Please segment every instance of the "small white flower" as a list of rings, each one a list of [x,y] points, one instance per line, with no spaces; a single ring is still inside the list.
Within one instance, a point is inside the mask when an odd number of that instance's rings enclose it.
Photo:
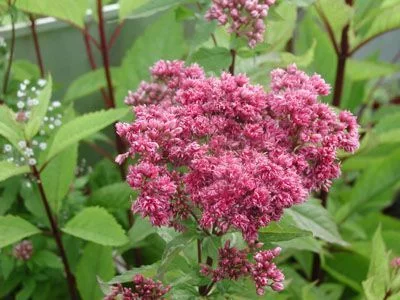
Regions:
[[[46,115],[43,120],[44,120],[46,123],[49,119]]]
[[[44,87],[46,85],[47,81],[44,79],[39,79],[37,82],[37,83],[40,87]]]
[[[47,143],[43,142],[42,141],[39,145],[39,147],[41,150],[45,150],[47,147]]]
[[[23,158],[22,156],[20,159],[21,162],[24,162],[25,160],[24,156]]]
[[[36,163],[36,159],[32,158],[31,157],[28,161],[28,163],[31,167],[32,166],[36,165],[37,161]]]
[[[31,188],[32,186],[31,182],[27,181],[25,184],[27,188]]]
[[[36,87],[32,87],[31,90],[33,92],[35,92],[37,90]]]
[[[49,129],[53,130],[55,128],[53,124],[49,124],[48,128],[49,126]]]
[[[28,98],[27,103],[27,105],[31,107],[32,106],[34,106],[34,99]]]
[[[28,118],[31,116],[31,112],[30,111],[26,111],[25,114],[26,118],[30,119]]]
[[[26,79],[23,81],[23,84],[28,85],[30,82],[30,80]]]
[[[52,123],[54,121],[54,117],[51,117],[49,118]]]
[[[54,125],[58,127],[62,125],[62,121],[58,119],[57,118],[54,122]]]
[[[32,145],[37,146],[38,145],[38,141],[36,140],[32,140]]]
[[[27,144],[25,143],[27,142],[22,140],[18,142],[18,146],[22,149],[26,148]]]
[[[25,105],[26,104],[22,101],[18,101],[17,104],[17,106],[19,109],[23,109]]]
[[[25,82],[23,83],[21,83],[19,87],[19,88],[21,91],[25,91],[27,86],[26,86]]]
[[[61,102],[57,101],[54,101],[52,104],[53,107],[56,108],[60,107],[61,106]]]
[[[33,105],[35,106],[39,104],[39,100],[35,98],[35,99],[32,100]]]
[[[62,118],[62,115],[61,114],[57,114],[56,117],[60,119]]]
[[[26,93],[20,90],[18,90],[17,95],[17,97],[21,98],[25,96],[26,94]]]
[[[39,131],[39,134],[43,136],[44,134],[45,136],[45,129],[44,131],[43,129]]]
[[[25,156],[29,157],[33,156],[34,153],[32,148],[27,147],[24,152]]]
[[[15,160],[14,159],[13,157],[9,157],[7,160],[7,162],[11,163]]]
[[[7,152],[5,153],[10,152],[12,151],[12,146],[9,144],[5,144],[4,147],[4,152]]]
[[[49,106],[48,109],[48,111],[53,111],[54,108],[51,106]]]

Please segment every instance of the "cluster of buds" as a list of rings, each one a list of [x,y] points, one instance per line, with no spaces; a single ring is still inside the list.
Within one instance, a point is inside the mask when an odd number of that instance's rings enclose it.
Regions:
[[[21,260],[26,261],[30,259],[32,255],[33,251],[33,246],[31,241],[27,240],[24,240],[14,246],[13,251],[13,256],[18,259]]]
[[[255,283],[257,295],[263,295],[265,292],[265,287],[269,287],[275,291],[282,291],[284,288],[283,282],[285,278],[283,274],[272,261],[276,257],[280,254],[281,249],[278,247],[272,250],[256,251],[256,249],[262,247],[262,243],[258,243],[255,247],[251,247],[239,250],[239,249],[230,246],[230,241],[226,241],[224,247],[219,249],[218,263],[216,268],[214,269],[207,265],[202,265],[201,273],[206,276],[210,276],[214,283],[225,279],[236,280],[246,277],[250,277]],[[253,261],[248,259],[249,255],[253,257]]]
[[[124,287],[120,284],[113,286],[110,293],[104,297],[104,300],[113,300],[117,299],[130,300],[149,300],[164,299],[164,296],[169,292],[170,288],[169,286],[165,287],[160,281],[155,281],[150,278],[146,278],[139,274],[138,274],[133,277],[133,289]]]
[[[18,142],[18,149],[14,148],[11,144],[5,144],[3,147],[3,153],[7,162],[11,163],[15,163],[16,166],[26,165],[33,166],[37,164],[36,156],[38,156],[38,152],[46,150],[47,146],[47,143],[36,139],[33,139],[29,145],[28,145],[26,141],[22,140]]]
[[[17,105],[18,111],[16,115],[16,120],[19,122],[24,123],[28,121],[30,117],[31,113],[31,109],[39,104],[38,96],[40,92],[41,88],[45,86],[47,82],[43,79],[39,79],[36,83],[31,82],[31,81],[27,79],[20,83],[17,93],[18,100]]]
[[[225,25],[229,23],[228,31],[242,37],[247,37],[249,46],[252,48],[258,43],[262,42],[264,38],[265,27],[264,20],[268,13],[269,7],[274,4],[275,0],[213,0],[212,5],[205,15],[206,19],[211,20],[216,20],[221,25]]]
[[[395,269],[400,269],[400,257],[395,257],[391,262],[391,266]]]

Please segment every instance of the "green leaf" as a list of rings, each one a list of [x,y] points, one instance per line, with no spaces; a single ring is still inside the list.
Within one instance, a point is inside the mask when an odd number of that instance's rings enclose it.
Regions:
[[[76,78],[70,85],[67,90],[64,98],[64,102],[69,103],[74,100],[85,96],[95,92],[106,86],[106,81],[103,68],[88,72]]]
[[[278,222],[273,222],[259,231],[259,240],[262,242],[275,242],[286,241],[291,240],[296,238],[310,236],[311,232],[300,229],[295,226],[293,220],[289,216],[285,216]]]
[[[141,0],[137,1],[125,0],[120,0],[120,11],[119,16],[121,21],[127,17],[133,19],[147,17],[152,15],[183,3],[191,2],[191,0]]]
[[[69,146],[91,135],[122,118],[128,113],[128,109],[124,108],[125,109],[110,109],[104,112],[104,110],[86,114],[78,117],[63,125],[57,132],[52,143],[47,157],[47,161],[62,151]]]
[[[381,231],[381,227],[379,226],[374,235],[372,242],[372,247],[371,258],[368,273],[368,280],[363,282],[364,291],[365,291],[368,299],[384,299],[386,292],[389,288],[390,280],[389,261],[389,257],[387,251],[386,253],[385,244],[383,240]]]
[[[347,62],[348,64],[346,68],[346,77],[354,81],[359,81],[388,76],[392,75],[400,71],[399,67],[395,65],[382,62],[362,61],[350,59]]]
[[[85,248],[82,256],[78,264],[76,274],[78,289],[83,300],[101,299],[103,295],[97,281],[97,277],[107,280],[111,279],[114,275],[114,266],[111,248],[91,243],[88,243]]]
[[[36,264],[42,267],[58,269],[63,270],[63,265],[61,260],[59,256],[58,256],[54,253],[48,250],[40,250],[40,251],[36,253],[34,251],[34,254],[31,259]]]
[[[345,246],[348,244],[341,238],[336,225],[334,221],[327,210],[322,206],[318,200],[314,199],[311,199],[306,202],[300,205],[293,206],[292,208],[286,210],[286,214],[292,217],[297,226],[302,229],[307,231],[311,231],[314,236],[324,240],[330,243],[334,243]]]
[[[157,274],[157,270],[159,266],[159,263],[155,263],[151,265],[140,266],[142,267],[135,268],[113,278],[109,281],[108,280],[108,284],[112,284],[123,283],[132,282],[132,277],[133,279],[134,275],[139,274],[143,275],[145,277],[153,277]]]
[[[83,21],[85,16],[88,3],[87,0],[61,0],[63,1],[45,0],[36,1],[30,0],[18,0],[15,4],[17,8],[27,13],[31,13],[41,15],[54,17],[61,20],[65,21],[81,28],[85,27]]]
[[[274,243],[275,244],[285,249],[287,248],[299,250],[311,251],[316,253],[320,253],[322,251],[322,247],[319,241],[318,242],[315,238],[308,236],[304,237],[301,237],[286,241],[282,241]]]
[[[360,207],[364,206],[367,204],[377,196],[389,189],[399,182],[400,178],[400,172],[397,171],[400,169],[400,151],[395,151],[386,157],[386,159],[379,161],[379,163],[372,165],[363,172],[352,189],[350,196],[346,204],[341,206],[337,212],[335,217],[338,222],[342,222],[350,216],[358,211]]]
[[[132,200],[136,198],[137,192],[133,190],[124,182],[120,182],[108,185],[94,191],[91,195],[88,200],[89,205],[96,205],[101,206],[106,208],[110,211],[116,210],[127,209],[131,206]]]
[[[11,72],[13,75],[13,79],[18,81],[22,81],[27,79],[30,80],[34,80],[40,77],[40,72],[39,67],[35,64],[27,60],[14,60],[12,66]]]
[[[201,66],[207,71],[211,71],[215,73],[215,74],[219,74],[223,70],[227,70],[230,64],[232,59],[230,53],[230,51],[226,48],[221,47],[207,48],[202,47],[190,57],[190,63],[195,62]]]
[[[317,6],[323,13],[327,19],[334,33],[336,41],[339,42],[341,39],[341,33],[344,26],[350,22],[352,16],[354,11],[352,7],[346,4],[345,0],[337,0],[333,1],[329,0],[318,0],[316,4]]]
[[[145,80],[149,78],[149,68],[157,61],[161,59],[169,60],[181,58],[185,52],[185,42],[183,36],[183,28],[181,23],[176,22],[173,12],[164,15],[148,27],[143,34],[135,41],[133,45],[128,51],[123,59],[122,64],[116,98],[122,100],[127,94],[129,90],[135,89],[141,80]],[[117,104],[122,105],[122,101]]]
[[[298,56],[295,56],[294,54],[287,52],[281,53],[281,55],[282,65],[285,67],[290,64],[296,63],[295,64],[299,67],[306,67],[312,63],[316,46],[316,40],[314,40],[310,48],[307,52],[302,55]]]
[[[66,233],[77,237],[86,240],[105,246],[121,246],[128,242],[128,240],[120,224],[118,224],[114,217],[103,208],[99,207],[89,207],[81,211],[66,224],[62,231]]]
[[[0,230],[1,234],[0,237],[0,248],[4,247],[19,241],[29,236],[40,233],[40,230],[25,220],[19,217],[10,215],[0,216]]]
[[[14,112],[5,105],[0,105],[0,136],[2,136],[12,143],[15,147],[18,147],[18,142],[25,139],[24,138],[24,137],[22,128],[20,124],[16,122],[15,117],[16,119]]]
[[[15,300],[29,300],[36,287],[36,283],[34,279],[31,276],[29,279],[29,277],[23,282],[23,286],[22,288],[16,295]]]
[[[11,177],[27,173],[29,172],[29,167],[25,165],[26,166],[16,166],[15,164],[7,162],[8,161],[0,161],[0,182],[5,180]]]
[[[156,232],[156,231],[154,227],[148,220],[141,218],[135,218],[135,221],[128,233],[129,239],[133,246],[138,243],[145,239],[145,238],[151,234]]]
[[[75,170],[77,162],[78,154],[78,144],[74,144],[63,151],[51,161],[46,167],[41,174],[41,177],[45,192],[51,207],[54,212],[58,213],[62,206],[62,201],[65,197],[70,189],[71,183],[75,177]]]
[[[40,128],[42,121],[46,114],[50,100],[52,91],[52,79],[50,75],[47,80],[47,84],[43,89],[38,96],[39,104],[31,109],[31,115],[28,122],[25,127],[25,133],[26,139],[30,140],[32,138],[37,134]]]

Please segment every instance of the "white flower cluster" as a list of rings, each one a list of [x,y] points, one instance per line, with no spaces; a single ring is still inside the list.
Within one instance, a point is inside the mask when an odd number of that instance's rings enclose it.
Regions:
[[[22,140],[17,143],[18,149],[14,149],[11,144],[5,144],[3,147],[3,153],[6,157],[6,161],[10,163],[15,163],[15,165],[19,166],[27,164],[30,166],[33,166],[37,164],[37,161],[35,157],[35,152],[44,151],[47,147],[47,143],[34,139],[29,146],[26,141]]]
[[[35,83],[33,83],[27,79],[20,83],[19,88],[17,92],[18,101],[17,103],[18,113],[16,114],[16,118],[18,122],[25,122],[29,120],[31,113],[31,109],[39,104],[38,96],[41,88],[43,88],[46,84],[46,80],[40,79]]]

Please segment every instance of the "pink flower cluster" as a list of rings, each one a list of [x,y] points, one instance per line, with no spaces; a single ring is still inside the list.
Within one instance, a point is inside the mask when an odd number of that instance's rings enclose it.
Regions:
[[[201,274],[208,276],[211,276],[214,283],[224,279],[237,280],[240,278],[250,276],[253,280],[255,282],[257,294],[262,296],[265,292],[265,287],[269,286],[276,291],[282,291],[284,288],[283,284],[284,276],[283,274],[272,261],[277,256],[280,254],[281,249],[278,247],[272,250],[260,251],[256,252],[253,257],[254,262],[252,262],[248,259],[249,251],[248,249],[240,250],[230,246],[230,242],[227,241],[224,247],[219,249],[218,266],[214,269],[207,265],[202,266]]]
[[[400,257],[395,257],[391,262],[391,266],[394,268],[400,268]]]
[[[251,85],[245,75],[231,75],[225,72],[219,77],[207,77],[202,69],[196,65],[185,67],[182,61],[160,61],[151,69],[153,82],[141,84],[138,90],[127,97],[126,103],[133,105],[136,118],[132,124],[120,123],[116,125],[117,133],[129,143],[129,151],[118,156],[116,161],[121,163],[128,157],[138,157],[138,163],[129,167],[128,182],[133,188],[140,190],[140,194],[133,206],[133,211],[149,218],[154,225],[174,226],[179,229],[179,223],[191,215],[197,215],[202,228],[221,235],[231,229],[241,230],[245,239],[250,242],[256,240],[258,229],[280,219],[284,209],[305,201],[312,190],[329,188],[332,179],[340,175],[339,163],[336,157],[337,149],[352,152],[358,148],[358,127],[355,117],[348,112],[335,113],[329,106],[318,101],[318,97],[329,94],[329,87],[319,75],[308,76],[293,65],[284,70],[278,69],[272,72],[271,91],[266,93],[260,85]]]
[[[169,292],[170,288],[169,286],[165,287],[163,285],[160,281],[154,281],[150,278],[146,278],[139,274],[134,276],[133,281],[133,289],[124,287],[120,284],[112,287],[111,293],[105,296],[103,300],[114,300],[118,299],[129,300],[151,300],[164,299],[164,296]]]
[[[30,259],[33,253],[33,246],[31,241],[27,240],[24,240],[14,246],[13,249],[13,256],[18,259],[21,260],[26,261]]]
[[[275,0],[213,0],[212,5],[205,15],[206,19],[211,20],[217,20],[220,25],[225,25],[229,23],[228,32],[236,34],[247,38],[249,46],[252,48],[258,43],[262,42],[264,38],[265,27],[264,20],[268,13],[269,7],[275,3]]]

